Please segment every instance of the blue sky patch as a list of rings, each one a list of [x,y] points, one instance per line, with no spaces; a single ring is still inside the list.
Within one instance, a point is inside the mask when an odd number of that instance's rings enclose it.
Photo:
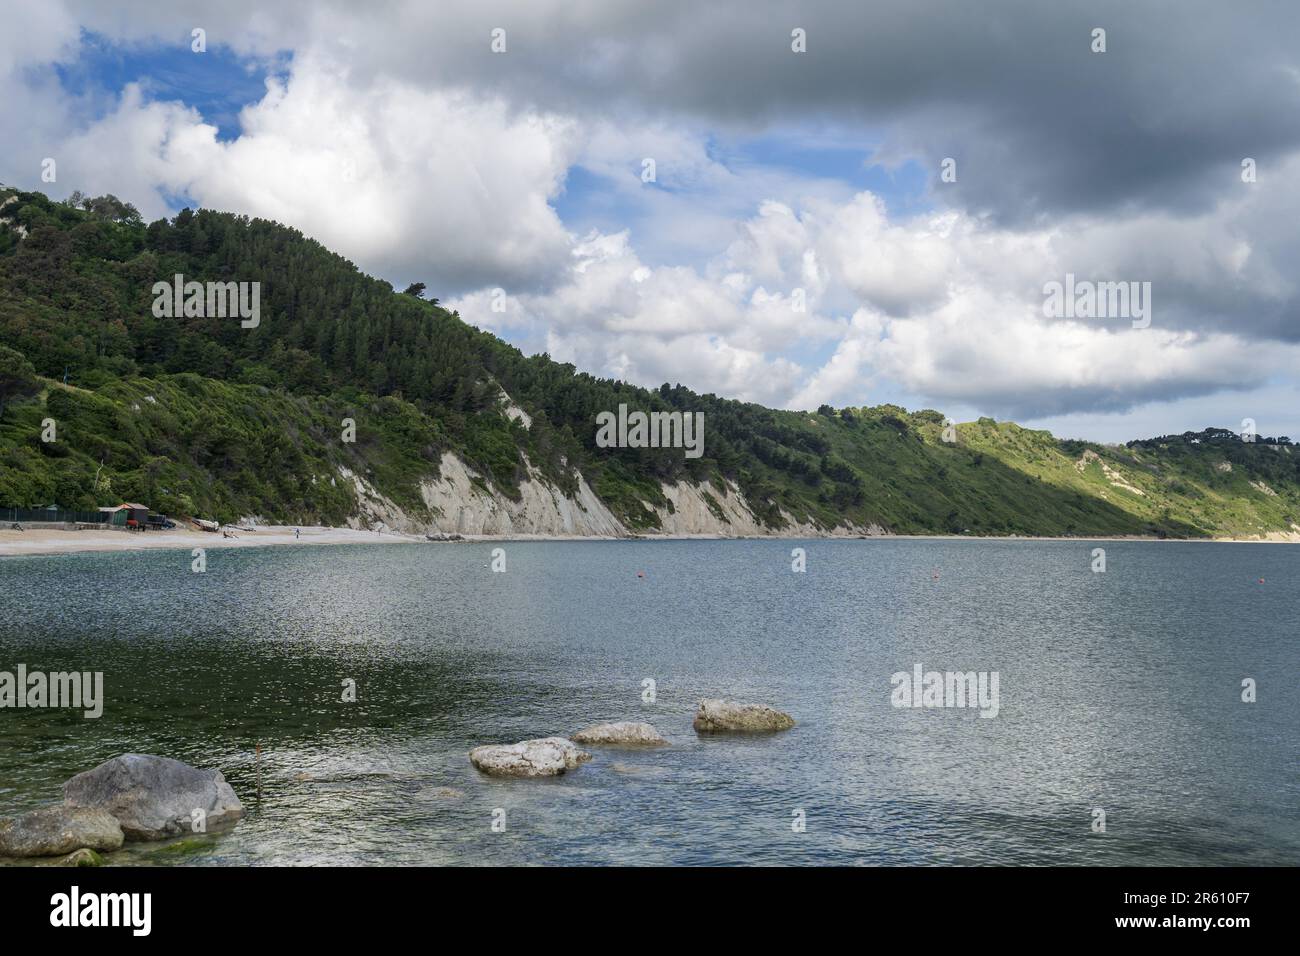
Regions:
[[[86,120],[97,120],[110,110],[124,86],[138,82],[147,101],[180,102],[197,110],[207,122],[217,127],[219,141],[231,141],[240,135],[239,112],[246,105],[260,101],[265,94],[267,77],[287,75],[291,55],[283,53],[271,61],[237,57],[228,47],[209,45],[205,53],[192,52],[189,36],[180,37],[175,45],[154,44],[125,46],[112,43],[99,34],[83,31],[77,60],[55,66],[61,85],[71,94],[77,96],[90,112]]]

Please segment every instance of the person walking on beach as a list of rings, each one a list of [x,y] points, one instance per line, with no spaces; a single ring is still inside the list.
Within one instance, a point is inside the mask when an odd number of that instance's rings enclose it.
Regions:
[[[298,540],[300,536],[299,529],[295,527],[295,540]]]

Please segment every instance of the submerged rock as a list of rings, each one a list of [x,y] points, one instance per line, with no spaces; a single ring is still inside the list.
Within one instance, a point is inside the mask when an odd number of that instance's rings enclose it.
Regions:
[[[742,732],[774,732],[788,729],[796,723],[788,714],[764,705],[744,703],[720,699],[701,700],[693,724],[696,733]]]
[[[117,820],[110,814],[101,810],[51,806],[28,812],[17,817],[0,819],[0,856],[23,857],[61,856],[83,848],[98,850],[117,850],[124,844],[124,833]]]
[[[114,758],[69,780],[63,787],[66,806],[102,809],[115,816],[127,841],[156,840],[194,832],[195,811],[203,811],[204,826],[210,830],[235,823],[243,814],[242,804],[219,771],[198,769],[173,759],[148,755],[126,754]]]
[[[657,766],[647,766],[618,762],[614,762],[609,766],[612,771],[619,774],[640,777],[657,778],[667,776],[668,772],[665,768]]]
[[[666,746],[670,743],[659,734],[650,723],[623,721],[600,724],[590,727],[573,734],[571,739],[577,743],[587,745],[635,746]]]
[[[57,865],[67,867],[98,867],[103,865],[104,861],[100,854],[90,848],[82,848],[70,854],[59,860]]]
[[[214,838],[208,834],[197,834],[164,843],[150,850],[151,854],[162,856],[185,856],[210,850],[215,844]]]
[[[490,775],[527,777],[554,776],[576,768],[580,763],[591,759],[591,754],[580,749],[570,740],[560,737],[548,737],[507,745],[488,745],[475,748],[468,753],[471,763],[479,770]]]

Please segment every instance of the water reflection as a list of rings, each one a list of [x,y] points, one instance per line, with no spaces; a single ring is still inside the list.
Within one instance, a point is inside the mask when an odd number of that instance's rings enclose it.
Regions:
[[[1087,542],[807,541],[808,573],[790,573],[790,542],[755,542],[569,542],[508,544],[508,573],[487,570],[489,545],[286,548],[210,552],[206,575],[190,572],[188,551],[0,560],[0,666],[104,671],[108,703],[98,722],[63,711],[0,711],[0,812],[17,812],[56,799],[61,781],[119,752],[159,753],[224,771],[250,811],[232,834],[130,849],[112,857],[119,864],[627,863],[1300,863],[1300,803],[1294,771],[1299,717],[1284,688],[1295,687],[1294,588],[1300,561],[1296,548],[1107,542],[1109,572],[1091,574]],[[477,775],[464,755],[474,745],[571,731],[602,719],[650,719],[674,745],[654,752],[602,751],[579,771],[552,781],[500,781]],[[888,677],[919,662],[932,669],[999,671],[1002,712],[990,721],[971,711],[893,709]],[[696,699],[722,695],[772,702],[796,714],[798,726],[774,738],[697,738],[689,728]],[[1243,675],[1260,677],[1259,703],[1239,703]],[[1090,832],[1092,808],[1106,808],[1108,833]],[[643,679],[656,681],[657,703],[641,703]],[[507,832],[490,832],[495,808],[506,810]],[[805,811],[807,832],[791,830],[793,811]],[[342,702],[343,681],[355,681],[356,703]]]

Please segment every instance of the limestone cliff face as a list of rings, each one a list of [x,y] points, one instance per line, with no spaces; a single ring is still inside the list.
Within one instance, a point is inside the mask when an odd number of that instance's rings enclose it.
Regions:
[[[720,489],[707,482],[696,485],[682,481],[674,485],[663,485],[661,489],[673,508],[662,507],[655,510],[661,521],[660,534],[677,535],[812,537],[873,535],[887,533],[876,525],[865,528],[846,525],[831,529],[821,528],[812,524],[796,521],[793,516],[783,511],[786,526],[777,532],[761,524],[756,518],[739,488],[728,482]]]
[[[524,457],[529,476],[521,482],[518,501],[499,493],[456,454],[447,451],[441,458],[438,476],[422,483],[421,496],[433,519],[414,518],[374,488],[367,480],[345,468],[340,469],[341,478],[352,484],[358,501],[358,513],[349,521],[353,527],[385,529],[416,534],[435,532],[495,536],[566,536],[627,537],[633,534],[600,499],[579,473],[576,494],[563,493]],[[783,512],[787,526],[777,532],[760,524],[739,488],[728,482],[717,488],[708,482],[697,485],[682,481],[661,487],[668,504],[656,507],[645,502],[644,507],[657,515],[661,526],[650,534],[668,535],[822,537],[888,533],[877,525],[862,528],[845,525],[831,530],[800,522]],[[498,385],[501,413],[531,429],[532,418]]]
[[[576,496],[569,497],[549,483],[529,464],[530,477],[520,483],[520,499],[516,501],[485,489],[486,482],[474,483],[475,475],[458,456],[446,452],[441,461],[439,478],[422,485],[423,499],[435,516],[434,527],[439,531],[481,535],[554,535],[623,536],[627,531],[580,476]]]
[[[422,484],[422,498],[433,516],[431,520],[411,516],[360,476],[341,468],[341,478],[352,483],[358,499],[358,514],[348,523],[355,528],[380,528],[407,533],[445,532],[467,535],[628,537],[633,533],[605,505],[580,475],[576,495],[564,494],[529,464],[530,476],[520,484],[520,496],[517,502],[497,492],[454,453],[444,453],[438,477]],[[758,522],[740,490],[729,483],[718,489],[708,482],[698,485],[682,482],[661,488],[671,506],[653,508],[662,526],[649,534],[677,535],[817,537],[888,533],[878,526],[824,529],[786,517],[788,526],[776,532]]]

